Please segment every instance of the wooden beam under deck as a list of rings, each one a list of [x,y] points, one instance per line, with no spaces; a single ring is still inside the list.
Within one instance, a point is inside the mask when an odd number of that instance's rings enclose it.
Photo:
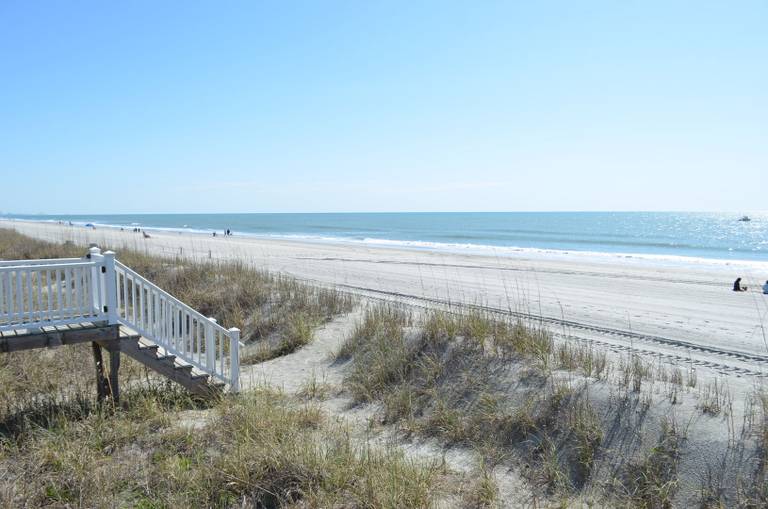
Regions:
[[[89,342],[110,342],[119,340],[119,326],[115,325],[111,326],[102,324],[85,323],[75,325],[51,327],[46,327],[36,331],[16,331],[0,333],[0,353],[5,353],[42,348],[47,348]]]

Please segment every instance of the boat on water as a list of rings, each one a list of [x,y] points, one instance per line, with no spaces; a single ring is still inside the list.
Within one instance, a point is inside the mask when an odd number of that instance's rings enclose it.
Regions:
[[[747,222],[751,221],[751,218],[748,216],[744,215],[738,220],[742,222]]]

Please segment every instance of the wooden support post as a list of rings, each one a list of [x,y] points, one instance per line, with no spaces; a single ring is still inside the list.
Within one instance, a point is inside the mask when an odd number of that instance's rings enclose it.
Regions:
[[[118,405],[120,400],[119,381],[120,353],[120,349],[112,349],[110,352],[110,364],[109,379],[110,395],[114,404]]]
[[[109,392],[109,388],[107,379],[105,375],[104,363],[101,348],[96,342],[92,342],[92,348],[96,370],[96,377],[97,399],[100,403],[106,398]]]

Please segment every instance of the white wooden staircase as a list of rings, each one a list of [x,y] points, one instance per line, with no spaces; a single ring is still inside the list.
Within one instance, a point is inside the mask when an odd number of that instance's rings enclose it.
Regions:
[[[239,329],[224,329],[212,318],[206,317],[115,259],[114,252],[102,252],[94,246],[84,258],[65,259],[0,261],[0,353],[34,348],[49,347],[88,341],[109,350],[115,386],[120,353],[124,353],[198,395],[210,395],[226,389],[232,392],[239,391]]]

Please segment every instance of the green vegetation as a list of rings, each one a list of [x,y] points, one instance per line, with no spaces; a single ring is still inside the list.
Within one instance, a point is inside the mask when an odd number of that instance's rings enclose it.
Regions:
[[[662,420],[661,432],[658,442],[642,459],[631,464],[622,483],[622,487],[627,498],[634,506],[642,508],[672,508],[672,497],[678,486],[677,471],[681,445],[685,438],[674,421],[670,419]]]

